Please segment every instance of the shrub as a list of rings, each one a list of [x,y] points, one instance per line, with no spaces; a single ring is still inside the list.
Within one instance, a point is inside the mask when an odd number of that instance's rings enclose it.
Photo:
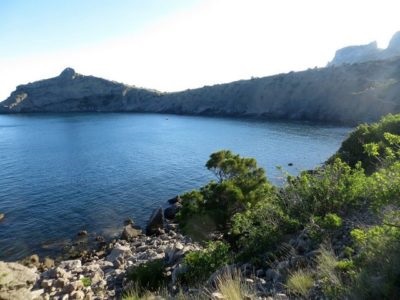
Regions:
[[[312,172],[302,172],[298,178],[288,177],[287,183],[280,195],[281,204],[290,215],[306,222],[312,215],[324,217],[327,213],[339,213],[352,207],[360,206],[364,197],[366,181],[366,177],[363,170],[359,164],[353,169],[348,165],[339,159],[335,159],[332,163],[327,165]]]
[[[329,213],[324,216],[325,217],[319,218],[318,217],[316,221],[323,229],[330,230],[334,230],[340,228],[342,225],[342,218],[337,215],[338,214],[333,213]]]
[[[187,268],[186,272],[182,274],[181,280],[186,283],[191,284],[200,283],[208,279],[209,276],[219,268],[230,263],[231,259],[229,251],[229,247],[226,243],[219,241],[214,242],[209,242],[207,246],[204,250],[190,252],[185,256],[183,265]]]
[[[140,290],[144,290],[147,289],[151,291],[157,291],[166,281],[166,277],[164,273],[165,269],[165,265],[164,260],[160,259],[156,259],[158,260],[153,260],[148,262],[132,268],[128,270],[127,276],[128,280],[135,282]]]
[[[216,175],[218,182],[212,181],[198,190],[187,193],[182,196],[182,208],[177,217],[180,224],[183,228],[193,215],[204,214],[212,218],[219,229],[224,230],[229,229],[232,216],[239,212],[246,210],[249,205],[254,205],[258,202],[271,195],[275,194],[275,190],[271,184],[267,181],[264,170],[258,167],[256,161],[251,158],[243,158],[227,150],[223,150],[210,155],[210,159],[206,162],[206,167]]]
[[[254,260],[258,255],[274,249],[274,248],[284,234],[289,232],[293,232],[298,224],[287,216],[279,206],[275,204],[270,200],[266,199],[267,200],[261,201],[254,206],[241,213],[237,213],[232,220],[232,233],[237,239],[237,244],[239,251],[238,260]]]
[[[83,277],[82,279],[81,277],[81,281],[85,288],[86,287],[92,286],[91,285],[91,279],[87,277]]]
[[[336,269],[340,271],[341,272],[349,272],[354,270],[355,269],[355,265],[353,261],[354,260],[345,259],[343,260],[338,261],[336,265]]]
[[[298,295],[302,297],[307,298],[312,287],[313,287],[314,281],[312,275],[309,271],[299,270],[289,275],[286,285],[287,285],[287,289],[292,293],[296,295]]]
[[[391,146],[390,143],[394,141],[389,134],[396,135],[400,135],[400,114],[394,115],[389,114],[389,115],[383,117],[379,122],[368,125],[369,124],[363,124],[357,127],[342,144],[337,153],[328,161],[332,162],[336,158],[340,158],[354,168],[358,162],[361,162],[363,167],[368,173],[372,173],[379,165],[379,157],[384,157],[386,148]],[[371,156],[372,151],[376,155]]]
[[[374,208],[379,209],[383,207],[388,204],[393,205],[400,207],[400,162],[396,162],[387,168],[381,169],[373,174],[368,178],[367,193]]]
[[[364,230],[357,229],[352,231],[351,234],[359,248],[360,254],[355,262],[357,266],[360,270],[356,277],[355,283],[352,291],[355,297],[362,299],[400,299],[400,229],[396,223],[395,226],[387,225],[374,226],[368,229]]]

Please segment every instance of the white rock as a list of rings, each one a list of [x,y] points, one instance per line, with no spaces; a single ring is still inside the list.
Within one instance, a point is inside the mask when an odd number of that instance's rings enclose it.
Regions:
[[[82,265],[81,260],[77,259],[78,260],[72,260],[62,261],[59,266],[61,268],[68,269],[66,270],[71,270],[79,268],[81,268]]]

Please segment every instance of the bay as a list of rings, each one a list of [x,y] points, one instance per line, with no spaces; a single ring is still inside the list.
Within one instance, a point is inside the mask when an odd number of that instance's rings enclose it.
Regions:
[[[0,224],[0,260],[16,260],[33,253],[44,255],[51,254],[55,251],[50,245],[58,245],[73,238],[79,230],[86,230],[93,235],[100,234],[110,237],[119,233],[126,218],[131,217],[138,225],[144,225],[152,210],[165,204],[167,199],[200,186],[214,178],[204,166],[211,153],[223,149],[229,149],[241,155],[256,158],[260,166],[266,169],[269,180],[276,184],[282,184],[282,174],[275,166],[280,166],[293,175],[302,170],[314,168],[323,162],[337,150],[351,128],[304,122],[294,122],[150,114],[128,114],[124,113],[96,114],[79,114],[40,114],[0,115],[0,211],[7,216]]]

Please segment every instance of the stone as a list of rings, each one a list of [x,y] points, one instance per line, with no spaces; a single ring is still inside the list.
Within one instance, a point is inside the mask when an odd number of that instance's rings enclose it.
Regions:
[[[183,243],[177,242],[175,245],[175,249],[179,250],[183,250],[184,248],[185,247],[181,244]]]
[[[182,200],[179,195],[176,196],[168,200],[169,205],[170,204],[181,203],[182,201]]]
[[[70,299],[79,300],[84,300],[85,296],[85,293],[83,291],[79,290],[77,291],[75,291],[71,293],[70,298]]]
[[[217,292],[213,292],[211,296],[211,298],[217,300],[221,300],[226,299],[221,293]]]
[[[48,289],[52,287],[54,280],[48,279],[44,279],[43,281],[42,279],[41,286],[43,288]]]
[[[49,269],[54,267],[55,263],[54,260],[48,257],[45,257],[43,261],[43,265],[44,267]]]
[[[4,290],[0,291],[0,299],[3,300],[23,300],[32,299],[31,297],[31,293],[28,289],[24,288],[21,288],[17,290]]]
[[[29,259],[29,263],[32,265],[37,266],[35,267],[39,266],[40,262],[39,256],[36,254],[34,254],[30,256]]]
[[[167,219],[171,220],[175,219],[176,215],[180,210],[182,208],[182,204],[178,202],[168,207],[164,210],[164,217]]]
[[[134,225],[134,221],[130,218],[126,218],[128,219],[125,219],[123,223],[124,225],[125,226],[130,225]]]
[[[265,277],[266,281],[269,281],[278,282],[281,276],[280,277],[280,273],[276,270],[274,269],[268,269],[266,272]]]
[[[64,268],[65,269],[70,270],[78,268],[81,268],[82,265],[81,260],[77,259],[75,260],[70,260],[62,261],[59,266],[60,268]]]
[[[65,284],[66,286],[67,280],[63,278],[59,278],[54,282],[54,286],[57,288],[62,288],[60,289],[64,288]]]
[[[274,300],[289,300],[289,297],[285,294],[281,293],[277,293],[276,295],[275,293]]]
[[[164,229],[164,219],[163,210],[160,206],[159,208],[154,210],[147,224],[146,229],[146,234],[149,235],[160,234],[160,231]]]
[[[1,221],[5,218],[5,214],[4,213],[0,213],[0,221]]]
[[[97,237],[96,235],[95,241],[99,242],[102,243],[100,242],[105,242],[105,238],[103,236],[99,235]]]
[[[82,289],[84,287],[82,281],[80,280],[75,280],[77,281],[72,281],[63,287],[63,292],[69,294],[73,292],[74,291]]]
[[[106,258],[107,261],[114,263],[114,261],[118,258],[126,258],[130,256],[132,256],[132,252],[129,246],[123,246],[119,244],[116,244],[111,252]]]
[[[18,263],[10,262],[8,263],[0,261],[0,268],[1,280],[0,289],[6,290],[10,289],[11,290],[17,290],[23,288],[31,289],[36,281],[39,277],[35,272],[35,270],[24,266]]]
[[[298,253],[302,254],[307,252],[310,250],[311,246],[311,241],[307,234],[303,232],[298,237],[295,244],[295,249],[296,249]]]
[[[81,237],[89,235],[87,234],[89,233],[85,230],[81,230],[83,231],[79,231],[77,235]]]
[[[36,299],[41,299],[41,295],[44,294],[44,289],[37,289],[39,290],[35,290],[31,291],[31,299],[35,300]]]
[[[135,228],[130,224],[125,226],[124,225],[123,233],[122,231],[121,239],[128,241],[130,241],[142,234],[142,231]]]

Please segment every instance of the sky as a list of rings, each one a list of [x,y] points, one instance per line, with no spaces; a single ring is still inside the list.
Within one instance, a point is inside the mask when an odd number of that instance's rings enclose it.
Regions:
[[[362,44],[377,41],[379,47],[385,48],[393,34],[400,29],[400,20],[398,16],[400,1],[390,0],[191,0],[0,0],[0,100],[6,99],[17,85],[56,76],[67,67],[71,67],[81,74],[98,76],[132,85],[164,91],[175,91],[244,79],[325,66],[333,57],[337,49],[345,46]]]

